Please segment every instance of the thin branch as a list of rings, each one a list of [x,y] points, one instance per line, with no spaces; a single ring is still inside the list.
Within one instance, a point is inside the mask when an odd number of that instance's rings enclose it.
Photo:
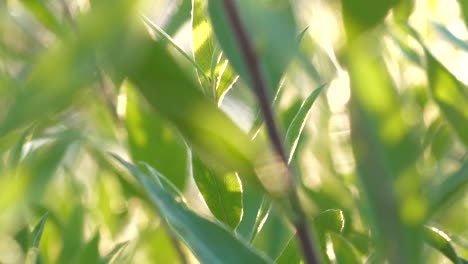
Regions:
[[[281,159],[284,165],[289,168],[288,179],[290,186],[288,190],[288,198],[296,217],[292,218],[301,247],[305,262],[309,264],[316,264],[320,263],[309,232],[305,214],[301,206],[297,193],[297,184],[289,166],[287,157],[278,128],[277,127],[273,112],[270,106],[267,91],[267,85],[261,70],[259,60],[255,51],[243,26],[239,15],[233,0],[223,0],[223,4],[234,33],[235,38],[239,47],[242,58],[245,62],[250,79],[251,84],[257,97],[261,110],[263,114],[267,130],[272,146],[277,154]]]

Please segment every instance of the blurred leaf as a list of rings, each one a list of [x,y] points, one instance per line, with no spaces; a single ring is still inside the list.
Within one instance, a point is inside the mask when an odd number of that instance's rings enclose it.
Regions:
[[[191,18],[192,2],[191,0],[181,0],[179,5],[176,9],[175,14],[173,14],[170,18],[170,19],[166,24],[164,28],[168,35],[175,35],[177,32],[183,25],[186,22]]]
[[[356,253],[356,251],[352,244],[348,241],[342,236],[338,234],[334,233],[330,233],[329,236],[331,239],[333,245],[333,249],[334,253],[336,259],[334,263],[341,264],[355,264],[362,263],[359,256]]]
[[[322,233],[334,232],[338,234],[342,232],[345,225],[345,221],[344,216],[342,211],[337,209],[329,209],[322,212],[312,219],[316,230]]]
[[[262,72],[265,76],[265,80],[271,97],[275,95],[284,72],[297,49],[296,24],[292,8],[287,0],[278,0],[273,4],[268,0],[260,0],[256,1],[244,0],[240,0],[235,2],[238,13],[262,67]],[[217,39],[230,62],[235,70],[247,83],[251,84],[252,80],[246,62],[242,53],[240,45],[232,26],[228,19],[229,15],[222,1],[214,0],[210,0],[208,8],[213,28]]]
[[[465,41],[458,38],[443,25],[439,23],[432,21],[431,20],[431,25],[436,31],[436,32],[448,41],[454,46],[468,52],[468,43]]]
[[[128,242],[123,242],[115,245],[114,247],[105,257],[101,258],[100,264],[107,264],[112,263],[114,259],[118,259],[118,258],[121,253],[125,248],[128,244]]]
[[[195,157],[192,157],[192,162],[193,176],[198,188],[210,210],[217,219],[232,228],[235,229],[239,223],[242,216],[242,190],[239,179],[235,173],[229,173],[224,175],[220,175],[206,167],[204,163]]]
[[[19,139],[12,149],[10,150],[8,163],[10,168],[16,168],[18,165],[20,161],[23,149],[25,144],[28,140],[28,137],[30,137],[32,133],[33,129],[33,127],[29,127],[31,128],[26,129],[21,135]]]
[[[455,130],[457,134],[465,145],[468,146],[468,125],[468,99],[468,90],[466,86],[458,80],[426,49],[425,51],[427,59],[427,73],[429,80],[429,85],[432,97],[439,107],[447,120]]]
[[[253,239],[257,233],[259,225],[263,222],[268,214],[270,207],[271,203],[265,194],[252,187],[248,185],[242,185],[242,218],[239,224],[236,229],[236,234],[245,241],[251,243]]]
[[[146,24],[157,33],[163,37],[164,39],[170,43],[172,47],[173,47],[189,62],[194,66],[197,70],[198,71],[203,73],[203,70],[197,61],[195,61],[181,48],[176,43],[168,33],[167,33],[160,27],[154,23],[148,18],[144,16],[143,15],[143,19]],[[202,74],[202,77],[206,80],[204,81],[208,81],[208,77],[207,76]]]
[[[303,131],[309,115],[313,104],[325,86],[322,85],[311,93],[302,104],[300,108],[294,117],[294,118],[290,124],[286,134],[286,141],[288,146],[290,146],[290,152],[288,160],[288,163],[290,163],[294,156],[298,143]]]
[[[164,175],[180,189],[184,188],[188,175],[188,151],[183,141],[167,123],[143,101],[139,100],[140,99],[134,88],[130,83],[124,83],[127,97],[126,110],[126,120],[130,150],[133,160],[145,162],[159,171]]]
[[[31,246],[35,248],[39,248],[39,244],[42,237],[42,236],[46,222],[48,218],[48,213],[46,213],[40,220],[36,226],[34,228],[31,235],[33,240],[32,241]]]
[[[465,24],[468,28],[468,2],[465,0],[458,0],[458,2],[460,6],[461,12],[463,16]]]
[[[62,236],[63,241],[61,250],[56,263],[68,263],[75,259],[79,253],[82,248],[83,243],[83,239],[84,217],[85,213],[82,206],[76,206],[63,227],[62,232],[63,238]]]
[[[455,250],[451,244],[451,240],[447,234],[440,230],[434,227],[429,227],[425,226],[424,229],[424,238],[427,244],[434,248],[438,250],[448,258],[455,264],[460,264],[462,263],[456,253]]]
[[[42,0],[21,0],[21,2],[33,15],[42,25],[58,36],[60,36],[64,33],[64,29],[60,22]]]
[[[96,233],[91,240],[87,242],[77,256],[77,257],[73,263],[80,264],[84,263],[89,264],[100,264],[99,245],[100,237],[99,233]]]
[[[116,156],[114,157],[132,173],[141,183],[150,197],[154,204],[165,218],[171,227],[176,233],[186,244],[198,258],[200,262],[207,263],[271,263],[259,254],[236,238],[232,233],[222,227],[199,216],[185,206],[181,203],[176,201],[172,195],[142,173],[136,167]]]
[[[400,100],[378,50],[379,44],[376,38],[369,35],[361,38],[348,46],[347,59],[351,81],[351,134],[352,144],[357,170],[366,200],[366,209],[365,213],[376,241],[376,250],[387,258],[390,263],[418,263],[422,246],[420,225],[424,220],[426,212],[425,201],[420,190],[421,180],[415,170],[415,163],[420,154],[420,146],[414,133],[418,130],[412,130],[402,118]]]
[[[468,185],[468,163],[465,161],[463,165],[454,173],[450,175],[442,182],[436,186],[432,187],[428,192],[428,194],[430,205],[430,212],[434,214],[450,201],[457,195],[463,193]]]
[[[354,38],[361,33],[368,30],[383,21],[387,14],[390,9],[400,2],[410,0],[383,0],[379,1],[369,0],[342,0],[342,9],[345,26],[347,33],[349,38],[353,39]]]
[[[404,22],[408,21],[409,18],[413,12],[415,8],[415,0],[400,0],[398,4],[394,7],[393,12],[394,19],[398,22]]]

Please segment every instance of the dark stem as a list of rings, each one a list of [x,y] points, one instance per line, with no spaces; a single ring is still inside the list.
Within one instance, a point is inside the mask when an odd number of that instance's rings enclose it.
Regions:
[[[305,263],[310,264],[316,264],[320,263],[311,238],[307,224],[306,217],[300,203],[297,193],[297,186],[295,178],[290,169],[288,163],[286,152],[284,148],[280,134],[275,121],[274,115],[269,102],[267,90],[267,85],[261,70],[259,60],[246,32],[243,26],[239,15],[233,0],[223,0],[224,8],[227,14],[229,23],[230,23],[234,32],[234,36],[239,47],[242,58],[246,65],[252,87],[257,97],[265,122],[268,134],[273,148],[276,153],[281,159],[285,166],[289,168],[288,180],[290,187],[288,190],[288,198],[294,212],[295,216],[292,217],[296,232],[297,237],[300,243]]]

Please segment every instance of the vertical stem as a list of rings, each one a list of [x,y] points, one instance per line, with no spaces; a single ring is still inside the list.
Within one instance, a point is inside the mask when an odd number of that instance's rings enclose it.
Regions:
[[[308,227],[305,214],[300,204],[299,198],[297,194],[297,184],[294,176],[289,167],[287,157],[277,125],[268,98],[266,82],[262,73],[259,60],[244,28],[233,0],[223,0],[223,4],[234,33],[235,38],[239,47],[242,58],[246,65],[252,87],[257,97],[262,113],[264,117],[267,130],[272,147],[283,163],[288,169],[288,179],[290,188],[288,190],[288,198],[294,212],[293,223],[296,230],[296,235],[300,243],[301,248],[304,258],[306,264],[316,264],[320,263],[311,238]]]

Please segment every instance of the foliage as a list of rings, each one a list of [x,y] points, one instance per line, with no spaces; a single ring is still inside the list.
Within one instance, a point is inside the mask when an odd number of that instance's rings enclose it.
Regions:
[[[360,263],[467,263],[468,253],[467,189],[468,185],[468,92],[466,75],[468,42],[468,4],[464,1],[388,0],[384,1],[194,0],[167,1],[83,0],[0,0],[0,235],[0,263],[230,263],[314,263]],[[274,119],[267,117],[272,108]]]

